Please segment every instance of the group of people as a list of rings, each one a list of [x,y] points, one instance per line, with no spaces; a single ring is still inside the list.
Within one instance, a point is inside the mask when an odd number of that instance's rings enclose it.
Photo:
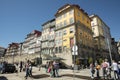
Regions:
[[[32,75],[32,65],[30,60],[27,60],[27,61],[25,65],[26,77],[25,75],[26,80],[28,76],[31,77]]]
[[[50,77],[58,77],[59,76],[58,72],[59,68],[59,62],[57,61],[49,61],[51,62],[46,62],[46,67],[45,65],[46,69],[46,72],[49,73],[50,73]]]
[[[18,63],[15,64],[17,72],[17,73],[20,72],[25,71],[26,75],[25,76],[26,80],[28,76],[31,77],[32,75],[32,65],[30,60],[27,60],[25,63],[21,61],[20,61],[19,65]]]
[[[110,64],[106,58],[105,60],[102,60],[104,61],[100,64],[99,62],[94,63],[96,64],[91,63],[90,66],[91,78],[94,78],[95,71],[96,73],[97,78],[100,78],[99,70],[102,69],[103,77],[104,79],[108,79],[111,78],[111,71],[115,72],[114,73],[114,78],[116,79],[120,79],[120,67],[117,62],[116,63],[114,59],[112,62],[110,67]]]

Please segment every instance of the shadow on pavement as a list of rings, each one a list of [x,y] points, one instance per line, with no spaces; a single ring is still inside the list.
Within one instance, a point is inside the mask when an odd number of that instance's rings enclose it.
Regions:
[[[64,74],[60,76],[59,75],[59,79],[61,77],[66,77],[64,76],[69,77],[73,78],[73,77],[81,79],[90,80],[115,80],[113,79],[106,79],[96,78],[92,79],[89,77],[88,76],[76,75],[73,76],[73,74]],[[33,75],[32,78],[37,79],[41,78],[45,78],[50,77],[49,75],[45,74],[40,74],[38,75]],[[3,79],[2,80],[9,80],[7,79]],[[2,79],[0,78],[0,80]]]
[[[97,78],[97,77],[92,80],[115,80],[113,79],[107,79]],[[116,80],[117,80],[117,79],[116,78]]]
[[[8,80],[6,77],[2,76],[0,76],[0,80]]]
[[[42,74],[38,75],[34,75],[32,76],[34,79],[45,78],[50,76],[46,74],[45,74]]]
[[[73,74],[63,74],[65,75],[61,75],[61,77],[64,76],[72,77],[83,79],[90,80],[90,77],[78,75],[74,75],[74,77]]]
[[[88,76],[76,75],[73,76],[73,74],[63,74],[65,75],[61,75],[61,78],[63,76],[72,77],[73,79],[73,77],[82,79],[89,80],[115,80],[113,79],[106,79],[96,78],[92,79],[89,77]]]

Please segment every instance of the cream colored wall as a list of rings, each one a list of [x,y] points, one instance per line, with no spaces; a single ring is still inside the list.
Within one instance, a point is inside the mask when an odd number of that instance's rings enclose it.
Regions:
[[[71,10],[60,15],[56,17],[56,25],[62,22],[64,24],[65,19],[67,23],[67,25],[70,24],[69,21],[69,19],[73,17],[74,19],[74,10],[72,9],[73,10],[73,14],[69,14],[69,13]],[[66,14],[66,17],[63,16]],[[61,15],[61,19],[59,18]],[[61,27],[62,27],[62,26],[61,25]]]

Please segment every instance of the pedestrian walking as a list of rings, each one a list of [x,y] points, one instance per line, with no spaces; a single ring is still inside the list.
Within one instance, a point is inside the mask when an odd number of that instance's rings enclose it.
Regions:
[[[118,62],[118,66],[119,68],[118,73],[120,79],[120,62]]]
[[[107,69],[108,65],[105,61],[104,59],[101,66],[102,66],[103,76],[103,78],[106,79],[107,75]]]
[[[28,59],[25,65],[26,74],[25,79],[26,77],[26,80],[29,75],[29,61]]]
[[[93,63],[90,63],[90,69],[91,79],[94,79],[94,75],[95,71]]]
[[[59,69],[59,65],[58,61],[55,61],[53,62],[54,68],[55,77],[58,77],[60,75],[58,73]]]
[[[21,72],[23,68],[23,63],[24,62],[20,61],[20,66],[19,64],[20,72]]]
[[[49,66],[48,71],[50,73],[50,77],[54,77],[55,75],[54,74],[54,70],[53,61],[51,61]]]
[[[107,64],[106,70],[107,74],[107,79],[110,79],[111,77],[111,71],[110,62],[109,64],[108,59],[105,59],[105,63]]]
[[[48,73],[49,63],[47,60],[45,67],[46,71],[46,73]]]
[[[99,72],[100,68],[101,68],[99,63],[97,61],[96,68],[96,75],[99,80],[100,77]]]
[[[17,74],[18,76],[18,72],[19,68],[18,63],[13,64],[15,65],[16,69],[16,71],[15,71]]]
[[[32,64],[30,60],[29,65],[29,75],[31,78],[32,74]]]
[[[114,73],[114,78],[116,79],[120,79],[119,77],[119,73],[118,75],[119,68],[117,63],[114,59],[112,65],[112,66]]]

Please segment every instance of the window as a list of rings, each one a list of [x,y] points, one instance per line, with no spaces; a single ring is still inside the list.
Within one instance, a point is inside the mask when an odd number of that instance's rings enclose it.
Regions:
[[[65,18],[67,16],[66,12],[63,16]]]
[[[86,18],[86,21],[89,25],[89,18]]]
[[[58,44],[60,44],[60,40],[58,40]]]
[[[70,47],[72,48],[74,44],[74,38],[70,38]]]
[[[77,15],[80,16],[80,12],[78,11]]]
[[[55,44],[58,45],[58,40],[57,41],[56,39]]]
[[[65,52],[67,47],[65,46],[64,46],[63,49]]]
[[[62,41],[66,42],[68,40],[65,39]]]
[[[56,37],[58,37],[58,33],[56,31]]]
[[[63,35],[66,35],[67,33],[65,29],[63,32]]]
[[[70,24],[74,23],[74,18],[73,17],[69,19]]]
[[[56,47],[55,50],[56,53],[58,53],[58,47]]]
[[[58,28],[60,25],[60,23],[58,23],[57,26]]]
[[[73,33],[74,29],[72,28],[70,28],[70,33]]]
[[[61,23],[60,21],[60,27],[64,26],[63,25],[62,21]]]
[[[62,36],[62,34],[63,33],[59,32],[59,36]]]
[[[82,20],[84,21],[84,16],[82,16]]]
[[[74,11],[75,10],[71,10],[69,13],[69,15],[72,15]]]
[[[66,26],[67,25],[67,21],[65,19],[64,21],[64,26]]]
[[[92,26],[94,26],[94,23],[92,23]]]
[[[62,47],[59,47],[59,53],[62,53]]]
[[[61,45],[62,43],[62,38],[60,41]]]
[[[58,20],[62,19],[62,16],[60,16],[57,18]]]

